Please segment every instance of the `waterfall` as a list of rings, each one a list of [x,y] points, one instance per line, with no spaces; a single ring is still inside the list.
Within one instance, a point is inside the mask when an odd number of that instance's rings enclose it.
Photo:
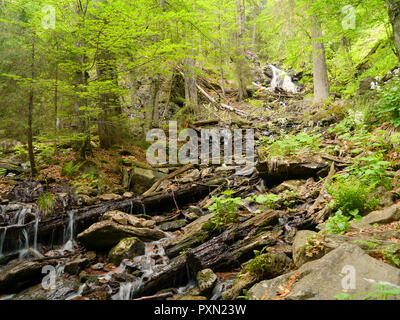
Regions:
[[[28,231],[27,233],[26,229],[23,229],[22,233],[24,240],[25,241],[21,241],[21,244],[19,250],[19,259],[22,259],[29,251],[29,240]]]
[[[39,218],[37,214],[35,218],[34,231],[34,244],[33,248],[36,252],[37,250],[37,238],[39,222]]]
[[[155,273],[158,272],[169,263],[169,260],[165,253],[164,247],[164,243],[168,238],[161,239],[163,240],[147,243],[146,242],[145,255],[133,258],[133,261],[139,266],[141,272],[143,273],[141,277],[131,282],[121,284],[119,292],[112,299],[119,300],[131,300],[134,295],[144,282],[151,276]],[[155,260],[157,256],[161,258],[157,264]]]
[[[64,245],[62,249],[62,251],[66,250],[70,251],[73,250],[75,243],[74,239],[75,219],[74,213],[75,212],[72,211],[68,212],[69,221],[68,226],[64,235]]]
[[[299,91],[298,87],[294,84],[290,76],[284,71],[279,69],[271,64],[268,66],[271,68],[273,75],[271,82],[271,87],[274,88],[280,88],[286,91],[287,92],[294,93],[298,93]]]
[[[3,231],[0,237],[0,257],[3,256],[3,248],[4,244],[7,231],[7,227],[6,226],[3,230]]]

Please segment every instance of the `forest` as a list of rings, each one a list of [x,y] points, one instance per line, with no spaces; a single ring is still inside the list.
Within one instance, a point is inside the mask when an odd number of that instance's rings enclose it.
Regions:
[[[400,0],[0,0],[0,201],[0,300],[212,300],[375,300],[400,300]]]

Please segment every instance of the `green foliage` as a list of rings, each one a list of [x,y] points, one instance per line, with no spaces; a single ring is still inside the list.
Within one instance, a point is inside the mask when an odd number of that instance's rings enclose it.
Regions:
[[[377,103],[378,110],[378,114],[382,117],[386,116],[386,118],[389,118],[395,127],[400,127],[400,79],[396,78],[396,79],[391,81],[389,85],[386,86],[381,94],[380,100]]]
[[[42,213],[46,215],[49,215],[53,213],[56,205],[56,199],[55,195],[51,194],[52,193],[47,193],[39,198],[36,203]]]
[[[263,153],[267,153],[268,157],[279,156],[291,156],[304,153],[306,151],[310,153],[319,149],[321,145],[320,133],[314,135],[306,132],[302,132],[296,135],[290,135],[284,136],[279,139],[271,144],[271,145],[264,148]]]
[[[400,259],[397,253],[398,252],[400,248],[396,245],[394,244],[392,245],[391,245],[382,250],[382,253],[385,259],[395,266],[398,267],[400,267]]]
[[[231,197],[235,192],[231,190],[226,191],[222,192],[222,196],[218,197],[213,197],[214,202],[215,203],[208,207],[210,211],[215,213],[211,220],[211,229],[220,231],[228,224],[234,223],[238,216],[237,207],[244,204],[240,197],[235,198]]]
[[[61,173],[62,176],[66,176],[70,178],[76,177],[76,176],[80,170],[81,166],[81,163],[74,163],[74,161],[63,162]]]
[[[349,175],[342,175],[337,177],[337,179],[327,185],[327,190],[331,195],[333,199],[332,206],[334,210],[340,210],[345,216],[350,214],[357,210],[357,212],[362,213],[375,208],[379,204],[379,200],[370,196],[371,193],[374,187],[370,185],[363,180],[358,178],[357,176]]]
[[[262,209],[265,211],[274,208],[278,202],[282,200],[281,196],[273,194],[262,194],[260,195],[254,195],[256,196],[246,198],[246,200],[251,202],[255,202],[262,205]]]
[[[265,273],[270,266],[272,261],[271,255],[267,253],[267,254],[263,253],[266,251],[267,247],[264,247],[261,251],[258,250],[254,250],[255,258],[248,262],[244,267],[241,272],[241,274],[247,272],[249,272],[262,278],[264,273]]]
[[[364,185],[370,185],[371,189],[379,185],[384,185],[387,189],[391,189],[391,178],[385,175],[388,168],[392,163],[384,160],[383,152],[379,152],[374,154],[356,159],[354,164],[347,170],[356,176],[361,180]]]
[[[335,299],[340,300],[354,300],[358,298],[361,298],[361,300],[388,300],[390,296],[391,297],[399,296],[400,294],[400,288],[393,288],[393,286],[385,284],[373,284],[374,289],[375,288],[374,292],[370,293],[358,293],[351,295],[346,293],[342,293],[335,296],[334,297]]]
[[[336,234],[342,234],[346,232],[350,222],[351,221],[353,217],[355,221],[360,221],[361,217],[358,213],[358,209],[355,210],[351,211],[347,214],[349,215],[344,215],[342,211],[338,210],[334,216],[329,218],[327,222],[326,223],[326,231],[327,233]]]

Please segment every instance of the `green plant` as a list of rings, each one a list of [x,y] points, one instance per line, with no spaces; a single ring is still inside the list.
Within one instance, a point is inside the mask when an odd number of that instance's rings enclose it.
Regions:
[[[371,189],[379,185],[384,185],[387,189],[391,189],[391,178],[385,175],[388,168],[392,163],[384,160],[383,152],[379,152],[372,155],[359,158],[356,159],[354,164],[348,168],[348,171],[355,175],[360,179],[366,184],[370,185]]]
[[[374,209],[379,204],[379,200],[370,196],[374,186],[368,185],[366,181],[359,178],[353,175],[341,175],[336,177],[336,180],[327,185],[327,190],[333,199],[332,208],[335,210],[340,210],[344,215],[348,215],[358,209],[358,213],[362,213],[368,210]]]
[[[254,249],[255,258],[248,262],[244,267],[241,272],[242,273],[249,272],[262,278],[264,273],[268,270],[271,264],[272,260],[271,255],[267,253],[267,254],[263,253],[266,251],[267,247],[264,247],[261,251],[255,250]]]
[[[399,247],[394,244],[385,248],[382,252],[383,255],[386,260],[391,263],[397,267],[400,267],[400,260],[398,256],[398,255],[395,254],[399,251]]]
[[[362,245],[366,245],[367,246],[369,250],[373,250],[379,248],[379,243],[375,240],[367,240],[369,241],[361,240],[355,240],[354,243]]]
[[[51,194],[52,193],[47,193],[39,198],[36,203],[42,213],[46,215],[53,213],[56,205],[56,199],[55,195]]]
[[[263,194],[259,195],[254,195],[256,196],[246,198],[246,200],[251,202],[255,202],[258,204],[264,205],[262,207],[262,209],[265,211],[274,208],[277,202],[278,202],[282,199],[281,196],[273,194]]]
[[[237,297],[236,299],[249,300],[249,295],[248,297],[249,290],[247,289],[243,289],[243,295]]]
[[[378,110],[378,114],[381,118],[386,117],[390,117],[389,118],[395,127],[400,126],[400,79],[396,78],[388,85],[383,89],[379,99],[377,103]]]
[[[210,211],[216,214],[211,218],[210,223],[212,224],[211,229],[216,230],[222,230],[225,225],[235,222],[238,216],[237,211],[237,207],[244,204],[240,197],[235,198],[231,197],[235,192],[231,190],[226,191],[222,192],[222,196],[218,197],[213,197],[214,202],[215,203],[208,207]]]
[[[335,299],[340,300],[354,300],[358,297],[363,296],[361,300],[373,300],[371,299],[380,300],[387,300],[391,296],[396,296],[400,295],[400,288],[394,288],[393,286],[385,284],[373,284],[373,287],[375,287],[375,291],[371,293],[357,293],[352,295],[345,293],[341,293],[339,294],[334,296]]]
[[[278,156],[290,156],[299,154],[305,151],[311,152],[319,149],[321,143],[320,134],[313,135],[305,132],[302,132],[296,135],[290,135],[284,136],[274,142],[269,146],[265,147],[262,151],[269,155],[267,157]]]
[[[61,175],[64,176],[71,178],[75,177],[79,171],[81,166],[81,162],[76,164],[72,161],[68,161],[70,162],[64,162],[62,166]]]
[[[329,218],[326,224],[326,231],[327,233],[336,234],[341,234],[346,232],[350,222],[351,221],[353,217],[355,221],[360,221],[361,217],[361,216],[358,215],[358,209],[349,212],[349,215],[344,215],[342,211],[338,210],[334,216]]]
[[[313,258],[314,256],[319,257],[320,253],[325,251],[325,238],[323,234],[317,234],[307,239],[307,243],[305,245],[305,253],[307,257]]]

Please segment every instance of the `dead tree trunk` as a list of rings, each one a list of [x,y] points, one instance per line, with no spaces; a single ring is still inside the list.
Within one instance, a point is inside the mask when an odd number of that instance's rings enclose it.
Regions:
[[[321,39],[322,35],[322,28],[320,23],[316,17],[314,17],[314,24],[311,30],[312,41],[313,51],[313,62],[314,84],[314,101],[317,103],[323,102],[329,98],[329,86],[327,68],[326,60],[325,49],[324,45]]]

